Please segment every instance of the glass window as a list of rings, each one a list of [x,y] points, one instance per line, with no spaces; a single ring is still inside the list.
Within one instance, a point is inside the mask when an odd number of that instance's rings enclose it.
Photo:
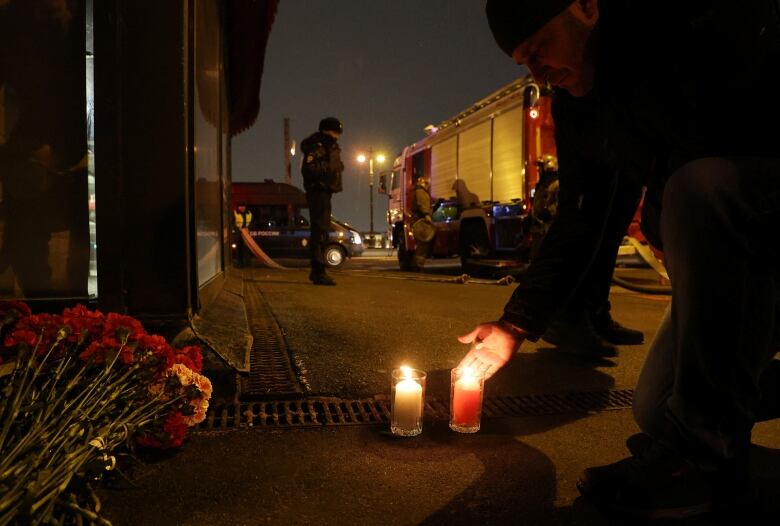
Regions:
[[[85,1],[61,2],[0,1],[0,152],[0,296],[28,298],[43,297],[83,297],[96,292],[95,281],[90,279],[90,261],[95,242],[91,240],[90,207],[93,202],[89,185],[88,116],[91,112],[91,55],[87,27],[91,22]]]
[[[203,285],[222,270],[222,244],[221,240],[222,222],[222,124],[219,119],[221,99],[224,95],[221,71],[220,9],[217,0],[199,0],[194,3],[195,28],[194,39],[194,124],[195,218],[197,236],[198,276],[199,285]]]
[[[249,208],[253,216],[251,228],[264,229],[271,227],[287,226],[289,223],[288,209],[287,205],[250,205]]]
[[[392,172],[391,190],[395,190],[399,188],[400,188],[401,182],[401,175],[400,170],[397,170]]]
[[[456,201],[441,201],[436,203],[435,207],[431,216],[434,222],[449,222],[458,218],[458,209]]]

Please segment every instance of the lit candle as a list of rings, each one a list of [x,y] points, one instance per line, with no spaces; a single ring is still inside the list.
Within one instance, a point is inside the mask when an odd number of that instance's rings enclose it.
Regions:
[[[454,370],[453,374],[450,427],[458,432],[475,432],[480,428],[483,382],[484,377],[476,374],[469,368],[461,370]]]
[[[421,385],[412,378],[412,370],[408,367],[402,366],[401,369],[405,378],[397,383],[395,388],[394,413],[395,427],[402,429],[414,429],[418,427],[422,412],[422,403],[423,389]]]

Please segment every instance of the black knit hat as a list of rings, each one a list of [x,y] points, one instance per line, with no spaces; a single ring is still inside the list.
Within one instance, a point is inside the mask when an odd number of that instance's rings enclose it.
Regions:
[[[518,46],[553,18],[570,6],[576,0],[487,0],[486,7],[486,14],[490,28],[499,47],[510,56]]]
[[[343,127],[341,122],[337,118],[333,117],[328,117],[321,120],[319,124],[319,131],[333,131],[339,134],[343,134]]]

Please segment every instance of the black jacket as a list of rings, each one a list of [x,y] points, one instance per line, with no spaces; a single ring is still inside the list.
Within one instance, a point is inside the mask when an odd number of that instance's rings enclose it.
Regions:
[[[533,342],[583,281],[607,230],[614,229],[615,208],[637,197],[633,188],[646,187],[642,229],[652,244],[662,249],[658,226],[663,185],[677,168],[692,160],[708,157],[742,158],[747,157],[780,158],[780,114],[780,17],[777,0],[693,0],[638,2],[631,0],[600,0],[600,19],[594,34],[597,52],[595,86],[587,97],[575,98],[562,91],[555,94],[553,107],[559,163],[560,188],[558,213],[537,256],[506,306],[503,319],[526,330]]]
[[[303,155],[302,167],[301,169],[304,181],[304,187],[307,192],[317,190],[335,193],[342,191],[342,174],[344,166],[340,158],[340,148],[337,141],[329,135],[320,132],[316,132],[301,142],[301,148]]]

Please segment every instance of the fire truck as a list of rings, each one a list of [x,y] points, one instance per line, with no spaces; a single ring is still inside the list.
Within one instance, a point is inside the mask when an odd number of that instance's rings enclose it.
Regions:
[[[405,148],[395,162],[387,190],[389,199],[388,218],[401,269],[410,268],[415,245],[411,224],[414,183],[418,177],[429,177],[436,233],[430,257],[460,257],[463,270],[470,273],[482,267],[502,267],[521,266],[527,259],[530,247],[529,216],[534,189],[539,177],[539,160],[545,155],[555,155],[554,131],[551,113],[551,99],[529,75],[508,84],[449,119],[435,126],[431,125],[425,128],[426,137]]]

